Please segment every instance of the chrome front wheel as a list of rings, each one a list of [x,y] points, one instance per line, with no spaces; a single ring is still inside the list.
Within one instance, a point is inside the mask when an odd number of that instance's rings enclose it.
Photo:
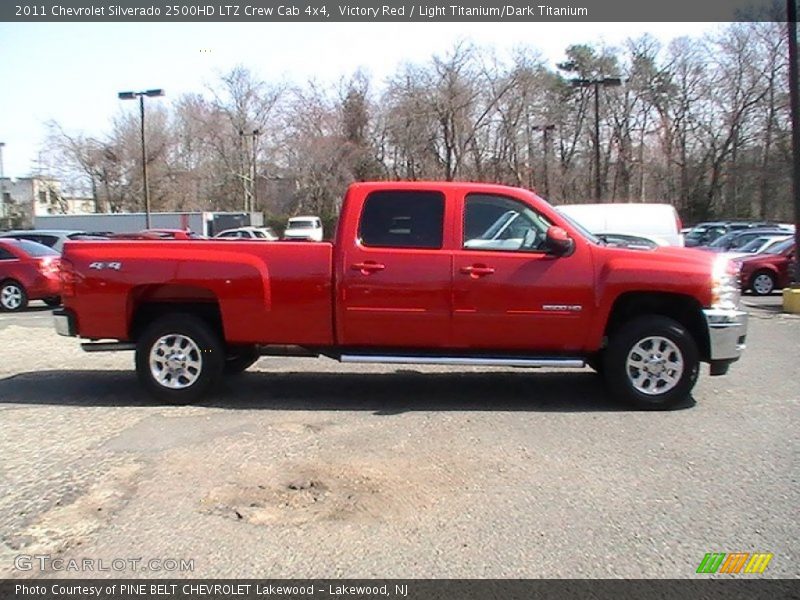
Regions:
[[[698,375],[700,358],[697,343],[685,326],[673,319],[660,315],[641,315],[618,327],[610,337],[609,344],[603,355],[604,375],[610,394],[639,408],[649,410],[666,410],[688,401]]]
[[[626,370],[632,386],[639,392],[646,395],[655,395],[667,392],[675,388],[679,382],[684,370],[684,360],[680,348],[668,338],[657,336],[650,336],[642,339],[633,346],[628,354],[626,362]]]

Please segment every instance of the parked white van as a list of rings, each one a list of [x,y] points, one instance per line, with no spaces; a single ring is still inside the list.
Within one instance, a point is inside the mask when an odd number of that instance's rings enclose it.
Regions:
[[[323,237],[323,228],[320,218],[315,216],[298,216],[289,219],[283,236],[285,240],[297,240],[322,241]]]
[[[561,205],[556,208],[563,214],[572,219],[594,234],[642,235],[661,240],[672,246],[684,246],[684,239],[681,233],[682,223],[676,210],[671,204],[657,203],[604,203],[602,204],[579,204]]]

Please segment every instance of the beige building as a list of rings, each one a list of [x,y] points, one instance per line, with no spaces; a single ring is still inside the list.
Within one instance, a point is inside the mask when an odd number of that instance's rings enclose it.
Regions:
[[[91,214],[95,212],[95,204],[91,198],[67,198],[62,195],[60,180],[43,176],[14,178],[0,178],[0,190],[2,197],[0,204],[0,229],[25,228],[33,226],[34,217],[39,216],[59,214]]]

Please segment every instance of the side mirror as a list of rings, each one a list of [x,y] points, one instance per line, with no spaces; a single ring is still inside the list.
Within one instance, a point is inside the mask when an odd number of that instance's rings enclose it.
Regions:
[[[568,256],[572,254],[575,248],[575,244],[573,239],[569,235],[563,228],[556,226],[550,226],[546,233],[546,241],[548,250],[556,256]]]

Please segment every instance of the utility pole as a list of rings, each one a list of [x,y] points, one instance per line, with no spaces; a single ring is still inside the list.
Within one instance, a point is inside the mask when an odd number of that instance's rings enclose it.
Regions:
[[[787,0],[787,19],[789,50],[789,73],[792,134],[793,166],[793,183],[795,234],[795,267],[793,277],[793,284],[800,284],[800,257],[796,254],[800,248],[800,97],[798,69],[797,20],[797,11],[796,0]]]
[[[548,165],[549,143],[549,132],[555,129],[555,125],[551,124],[546,124],[544,125],[534,125],[531,129],[534,131],[542,131],[543,141],[543,158],[544,162],[543,167],[543,174],[545,199],[550,199],[549,188]]]
[[[575,87],[587,87],[592,86],[594,89],[594,110],[595,114],[594,129],[594,141],[595,191],[595,201],[598,202],[602,200],[602,189],[600,171],[600,144],[599,115],[599,87],[620,86],[623,81],[619,78],[600,78],[598,79],[572,79],[571,84]]]
[[[248,196],[245,188],[245,204],[244,206],[246,213],[257,209],[257,200],[258,196],[257,185],[257,150],[258,138],[261,133],[259,129],[253,129],[251,133],[244,133],[243,129],[238,131],[243,140],[246,138],[252,138],[252,154],[251,175],[250,180],[251,184],[250,199],[250,204],[248,208]]]

